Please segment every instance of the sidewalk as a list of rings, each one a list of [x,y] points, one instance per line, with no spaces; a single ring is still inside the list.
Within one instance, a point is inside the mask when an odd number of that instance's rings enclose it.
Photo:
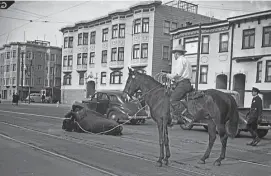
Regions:
[[[20,100],[18,104],[21,105],[37,106],[42,106],[53,107],[57,107],[57,106],[56,102],[55,104],[47,103],[37,103],[31,102],[29,105],[28,102],[23,102],[25,101],[21,102]],[[10,100],[1,100],[1,104],[12,104],[12,101]],[[59,107],[70,107],[73,105],[69,104],[59,104]]]

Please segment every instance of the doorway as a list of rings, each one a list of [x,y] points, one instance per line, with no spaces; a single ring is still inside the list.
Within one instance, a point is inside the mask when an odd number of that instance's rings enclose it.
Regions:
[[[244,74],[236,74],[235,76],[234,74],[233,83],[233,90],[238,92],[240,95],[240,107],[244,107],[245,90],[245,86],[246,76]]]
[[[223,74],[219,74],[221,75],[217,75],[216,80],[216,89],[227,89],[227,75]]]
[[[87,83],[87,87],[86,90],[87,88],[86,98],[90,98],[90,96],[92,96],[95,92],[95,82],[93,81],[88,81]]]

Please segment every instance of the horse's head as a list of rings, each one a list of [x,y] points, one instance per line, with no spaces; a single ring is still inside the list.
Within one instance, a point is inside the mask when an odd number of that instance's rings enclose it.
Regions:
[[[127,68],[129,69],[129,76],[126,82],[125,89],[124,87],[124,92],[132,96],[132,95],[140,89],[139,79],[138,77],[140,73],[136,72],[138,71],[132,70],[131,68]]]

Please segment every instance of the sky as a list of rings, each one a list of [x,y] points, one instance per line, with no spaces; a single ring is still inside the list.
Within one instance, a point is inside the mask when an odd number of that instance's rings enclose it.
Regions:
[[[32,40],[43,40],[50,41],[52,46],[57,46],[61,47],[63,43],[62,34],[59,29],[67,25],[72,25],[78,21],[89,20],[102,16],[104,16],[113,11],[120,9],[127,8],[132,5],[138,3],[138,1],[130,1],[132,0],[120,1],[105,0],[95,1],[91,0],[87,1],[45,1],[41,0],[35,1],[25,1],[17,0],[8,10],[0,10],[0,47],[6,43],[15,42],[20,42]],[[271,1],[263,1],[261,0],[257,1],[253,0],[233,1],[206,1],[202,0],[194,1],[187,1],[198,5],[198,13],[204,15],[223,20],[229,17],[267,10],[271,10]],[[163,0],[162,3],[167,2],[170,0]]]

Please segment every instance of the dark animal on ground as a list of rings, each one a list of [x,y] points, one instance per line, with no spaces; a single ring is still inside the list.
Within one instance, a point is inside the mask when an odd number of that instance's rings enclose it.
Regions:
[[[209,142],[208,147],[204,155],[199,161],[199,163],[204,164],[206,159],[209,158],[210,153],[216,138],[216,130],[218,131],[222,145],[220,157],[215,161],[214,165],[221,165],[221,161],[225,158],[226,146],[228,137],[234,138],[238,131],[238,124],[239,116],[236,103],[233,97],[220,91],[213,89],[208,89],[208,90],[199,92],[195,91],[190,92],[188,96],[187,108],[190,114],[192,114],[195,119],[195,121],[204,118],[207,120],[208,124]],[[143,74],[129,68],[129,76],[125,85],[124,92],[132,95],[139,90],[141,90],[146,103],[150,109],[152,119],[157,123],[159,135],[160,153],[157,165],[162,166],[162,160],[164,159],[166,165],[168,165],[168,160],[171,154],[170,155],[168,132],[168,126],[171,122],[169,97],[170,93],[165,87],[149,75]],[[165,148],[166,155],[164,158],[164,149]]]
[[[109,119],[106,118],[101,114],[95,111],[90,110],[87,106],[81,103],[75,102],[72,106],[72,110],[65,115],[66,120],[65,118],[63,121],[62,129],[67,130],[65,131],[85,132],[96,133],[110,135],[122,135],[123,126],[119,126],[119,125],[116,121]]]

